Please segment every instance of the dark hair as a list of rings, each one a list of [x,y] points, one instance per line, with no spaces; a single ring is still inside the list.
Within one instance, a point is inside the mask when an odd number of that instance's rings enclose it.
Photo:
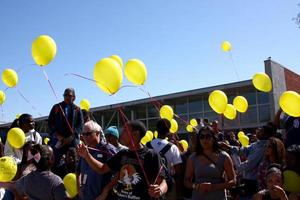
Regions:
[[[300,164],[300,145],[296,144],[289,146],[286,150],[286,152],[290,154],[295,157],[295,164],[296,168],[293,170],[298,172],[297,173],[300,175],[300,166],[299,168]]]
[[[22,114],[19,118],[18,120],[19,122],[19,127],[20,127],[28,122],[28,119],[33,118],[32,115],[25,113],[26,114]]]
[[[26,142],[22,148],[23,148],[23,154],[21,164],[24,164],[28,162],[27,159],[28,156],[27,155],[29,150],[31,150],[31,146],[32,146],[36,143],[33,141],[29,141],[27,142]]]
[[[280,173],[282,178],[283,181],[283,179],[282,166],[279,164],[270,164],[267,169],[266,176],[267,178],[269,174],[270,176],[270,174],[275,172],[276,173]]]
[[[83,119],[84,119],[84,123],[88,121],[88,119],[91,119],[91,112],[84,109],[82,109]]]
[[[279,164],[283,164],[285,161],[285,148],[283,143],[278,138],[272,137],[268,140],[271,146],[272,150],[272,151],[275,157],[275,163]]]
[[[75,95],[76,97],[74,88],[66,88],[64,92],[64,95],[68,95],[66,94],[72,93],[75,98]]]
[[[19,120],[18,119],[14,119],[14,120],[10,126],[9,129],[10,129],[14,128],[19,127]]]
[[[269,139],[269,138],[274,136],[276,133],[276,129],[273,123],[269,122],[267,124],[262,127],[263,133],[264,133],[262,137],[262,139],[266,139],[265,140]]]
[[[156,124],[156,128],[157,128],[158,135],[162,136],[166,136],[169,132],[171,125],[170,121],[168,119],[162,118],[163,119],[159,119]]]
[[[131,127],[131,131],[133,132],[134,131],[138,131],[139,133],[140,138],[144,137],[146,133],[146,129],[147,130],[143,122],[142,122],[138,120],[134,120],[136,121],[131,121],[126,124],[130,127]]]
[[[209,135],[210,133],[213,139],[213,151],[218,152],[220,151],[218,144],[217,139],[214,133],[213,134],[213,129],[209,126],[205,126],[201,128],[197,134],[196,147],[196,154],[198,155],[203,154],[203,149],[201,145],[200,139],[200,135],[205,131],[209,132]]]
[[[40,155],[40,160],[38,161],[33,160],[34,165],[36,166],[37,170],[41,171],[45,171],[49,170],[52,166],[52,165],[51,161],[53,156],[53,152],[50,146],[46,145],[43,145],[37,144],[33,146],[31,150],[30,150],[32,155],[36,155],[38,152]]]

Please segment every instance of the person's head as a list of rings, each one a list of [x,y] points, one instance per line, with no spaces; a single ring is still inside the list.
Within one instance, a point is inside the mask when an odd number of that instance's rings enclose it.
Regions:
[[[78,158],[77,154],[76,149],[75,147],[70,147],[67,152],[65,157],[65,161],[66,165],[76,167],[77,161],[78,163]]]
[[[104,131],[105,135],[105,137],[107,141],[108,142],[112,144],[118,142],[119,138],[119,132],[117,127],[115,126],[111,126],[109,127]]]
[[[196,154],[202,154],[204,150],[207,150],[218,151],[219,148],[218,147],[217,139],[214,133],[213,132],[212,128],[208,126],[204,126],[206,127],[201,128],[198,133],[197,135],[196,148]]]
[[[286,165],[288,169],[296,171],[300,176],[300,145],[297,145],[296,144],[289,146],[286,150]]]
[[[35,127],[35,123],[33,118],[32,115],[28,114],[22,114],[19,118],[18,120],[19,126],[24,132],[24,133],[28,133],[27,132],[34,129]]]
[[[283,143],[278,139],[274,137],[271,137],[267,142],[267,147],[265,151],[265,155],[267,159],[273,163],[279,164],[283,164],[283,163],[285,160],[285,148]]]
[[[44,145],[36,144],[32,146],[32,147],[28,152],[28,156],[27,154],[28,160],[32,160],[33,164],[36,166],[37,170],[41,171],[45,171],[50,170],[53,165],[55,161],[52,148],[50,146]]]
[[[132,144],[132,141],[135,146],[135,147],[139,144],[141,139],[145,136],[147,130],[143,122],[137,120],[135,121],[130,121],[125,124],[120,138],[122,144],[123,144],[131,148],[135,148],[134,147]]]
[[[85,123],[91,120],[91,115],[90,111],[88,111],[84,109],[82,111],[84,123]]]
[[[236,140],[236,137],[234,132],[232,131],[230,132],[229,133],[229,140]]]
[[[72,104],[74,101],[76,97],[75,94],[75,90],[72,88],[66,88],[63,95],[64,97],[64,102],[67,104]]]
[[[33,141],[29,141],[25,143],[23,147],[23,152],[22,161],[20,162],[25,163],[29,162],[27,161],[28,151],[30,151],[35,144],[35,142]]]
[[[102,130],[102,129],[99,124],[91,120],[84,124],[83,129],[81,134],[85,143],[88,146],[95,147],[98,143],[99,145],[100,139],[100,133]]]
[[[211,125],[212,129],[214,130],[218,130],[218,120],[214,120]]]
[[[268,124],[263,126],[262,126],[257,133],[257,135],[256,135],[259,140],[268,140],[269,138],[274,136],[276,132],[275,128],[272,126]]]
[[[283,174],[281,170],[281,166],[279,165],[275,165],[273,164],[269,166],[266,175],[266,184],[267,188],[271,193],[273,186],[277,186],[282,187],[283,185]]]
[[[169,132],[171,125],[170,121],[168,119],[162,118],[163,119],[159,119],[156,124],[156,129],[158,133],[158,137],[161,138],[165,138],[169,133]]]

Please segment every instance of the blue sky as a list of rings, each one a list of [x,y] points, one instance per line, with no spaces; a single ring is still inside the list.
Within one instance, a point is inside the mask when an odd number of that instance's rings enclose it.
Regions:
[[[146,89],[153,96],[238,81],[228,53],[221,52],[220,45],[223,40],[229,40],[233,46],[232,53],[236,68],[240,76],[240,80],[251,79],[253,74],[264,70],[263,61],[270,56],[276,61],[286,66],[296,73],[300,74],[300,30],[292,19],[300,12],[299,1],[295,0],[284,1],[280,0],[230,0],[226,1],[206,0],[93,0],[86,1],[76,0],[49,0],[45,1],[37,0],[0,0],[0,69],[11,68],[18,70],[19,80],[18,88],[36,109],[35,110],[20,96],[15,88],[6,91],[7,100],[3,105],[3,111],[0,115],[0,121],[12,121],[17,114],[26,112],[38,117],[38,112],[47,116],[53,104],[57,102],[44,76],[40,67],[32,65],[34,62],[31,57],[31,44],[34,38],[42,34],[48,34],[55,40],[58,48],[56,57],[45,69],[61,101],[64,88],[71,86],[75,88],[77,97],[76,101],[77,105],[82,98],[87,98],[93,107],[111,104],[148,97],[136,88],[125,88],[121,90],[113,97],[109,96],[100,90],[94,83],[72,76],[65,76],[66,73],[75,73],[92,78],[93,69],[96,62],[105,57],[116,54],[122,57],[124,64],[128,59],[135,58],[141,59],[146,65],[148,72],[148,78],[145,85]],[[5,89],[5,85],[1,81],[0,89]],[[123,85],[129,85],[128,81],[124,78]]]

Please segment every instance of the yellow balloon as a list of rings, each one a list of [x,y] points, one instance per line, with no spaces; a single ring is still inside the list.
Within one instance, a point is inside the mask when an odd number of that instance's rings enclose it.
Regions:
[[[247,147],[249,144],[249,138],[245,135],[244,135],[240,137],[239,140],[243,147]]]
[[[191,119],[190,121],[190,125],[191,125],[195,127],[199,124],[198,123],[196,119]]]
[[[95,82],[96,80],[96,85],[106,93],[110,94],[115,94],[119,89],[121,85],[123,77],[122,73],[122,69],[119,66],[119,65],[114,59],[110,58],[104,58],[97,62],[94,68],[94,72],[93,74]]]
[[[14,158],[13,157],[5,156],[0,158],[0,182],[7,182],[12,181],[15,176],[17,172],[17,164]]]
[[[267,74],[263,73],[257,73],[253,76],[252,81],[252,82],[255,88],[260,91],[266,92],[270,92],[272,88],[272,82],[270,78]]]
[[[231,104],[227,104],[226,108],[224,112],[224,116],[229,119],[232,120],[236,118],[237,113],[235,107]]]
[[[141,61],[137,59],[132,59],[127,62],[124,70],[126,78],[131,82],[137,85],[143,85],[147,78],[147,70],[145,64]]]
[[[6,98],[6,97],[5,93],[1,90],[0,91],[0,105],[1,105],[5,102]]]
[[[149,135],[146,134],[141,140],[141,143],[144,145],[152,140],[150,139]]]
[[[16,119],[20,119],[18,118],[23,114],[17,114],[16,117]]]
[[[161,107],[160,110],[160,117],[163,118],[168,119],[170,122],[173,118],[174,114],[172,107],[168,105],[165,105]]]
[[[300,193],[300,176],[295,172],[291,170],[287,170],[283,172],[284,180],[284,190],[293,193]]]
[[[12,69],[6,69],[2,71],[2,80],[5,85],[9,87],[15,87],[17,85],[18,81],[18,76],[16,72]]]
[[[187,151],[189,146],[187,141],[185,140],[180,140],[179,142],[183,148],[184,152]]]
[[[146,132],[147,137],[151,140],[149,141],[153,140],[154,136],[153,132],[149,130]]]
[[[71,173],[67,174],[63,179],[63,182],[69,197],[72,198],[74,198],[78,193],[76,177],[75,173]]]
[[[90,110],[90,102],[86,99],[82,99],[80,102],[80,108],[85,110],[88,111]]]
[[[233,103],[233,104],[237,111],[241,112],[242,113],[246,112],[248,108],[248,103],[246,98],[242,96],[238,96],[234,98]]]
[[[118,62],[118,63],[121,69],[123,67],[123,63],[122,58],[117,55],[113,55],[109,57],[111,58]]]
[[[226,52],[230,51],[232,47],[231,48],[231,43],[228,41],[223,41],[221,47],[224,52]]]
[[[40,35],[34,41],[33,40],[31,52],[32,50],[32,56],[36,64],[40,66],[45,66],[51,62],[54,58],[56,54],[57,49],[55,41],[49,36],[47,35]]]
[[[171,122],[170,132],[172,133],[176,133],[178,130],[178,124],[176,120],[174,119],[173,119],[169,122]]]
[[[282,110],[289,115],[295,117],[299,117],[300,115],[300,96],[297,92],[291,91],[286,91],[281,95],[279,100],[279,104]]]
[[[158,132],[156,130],[153,135],[154,135],[154,138],[157,138],[158,136]]]
[[[226,95],[223,91],[219,90],[216,90],[211,93],[210,92],[209,99],[208,98],[210,107],[216,112],[216,113],[221,114],[225,111],[227,104],[228,100]]]
[[[187,125],[186,128],[187,131],[191,133],[194,131],[193,126],[191,125]]]
[[[45,139],[44,137],[44,144],[47,145],[48,145],[48,144],[50,140],[47,136]]]
[[[19,148],[23,147],[23,146],[25,143],[25,135],[22,129],[18,128],[13,128],[9,130],[7,134],[7,139],[10,145],[15,148]]]
[[[245,136],[245,133],[243,131],[239,131],[238,134],[238,138],[242,138],[240,137]]]

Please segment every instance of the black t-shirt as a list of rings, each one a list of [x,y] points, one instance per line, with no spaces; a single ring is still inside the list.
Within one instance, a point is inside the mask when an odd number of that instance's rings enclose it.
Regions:
[[[286,136],[285,146],[286,148],[294,144],[300,145],[300,120],[299,118],[295,118],[290,116],[288,116],[285,122]]]
[[[115,156],[110,159],[106,163],[112,171],[119,171],[119,179],[113,190],[114,199],[121,200],[129,199],[130,200],[146,200],[151,198],[148,194],[148,187],[143,172],[136,155],[134,151],[126,150],[119,151]],[[161,159],[159,155],[152,150],[145,147],[137,151],[138,154],[150,184],[153,184],[160,170],[161,166]],[[164,173],[162,170],[160,175],[164,177]]]

